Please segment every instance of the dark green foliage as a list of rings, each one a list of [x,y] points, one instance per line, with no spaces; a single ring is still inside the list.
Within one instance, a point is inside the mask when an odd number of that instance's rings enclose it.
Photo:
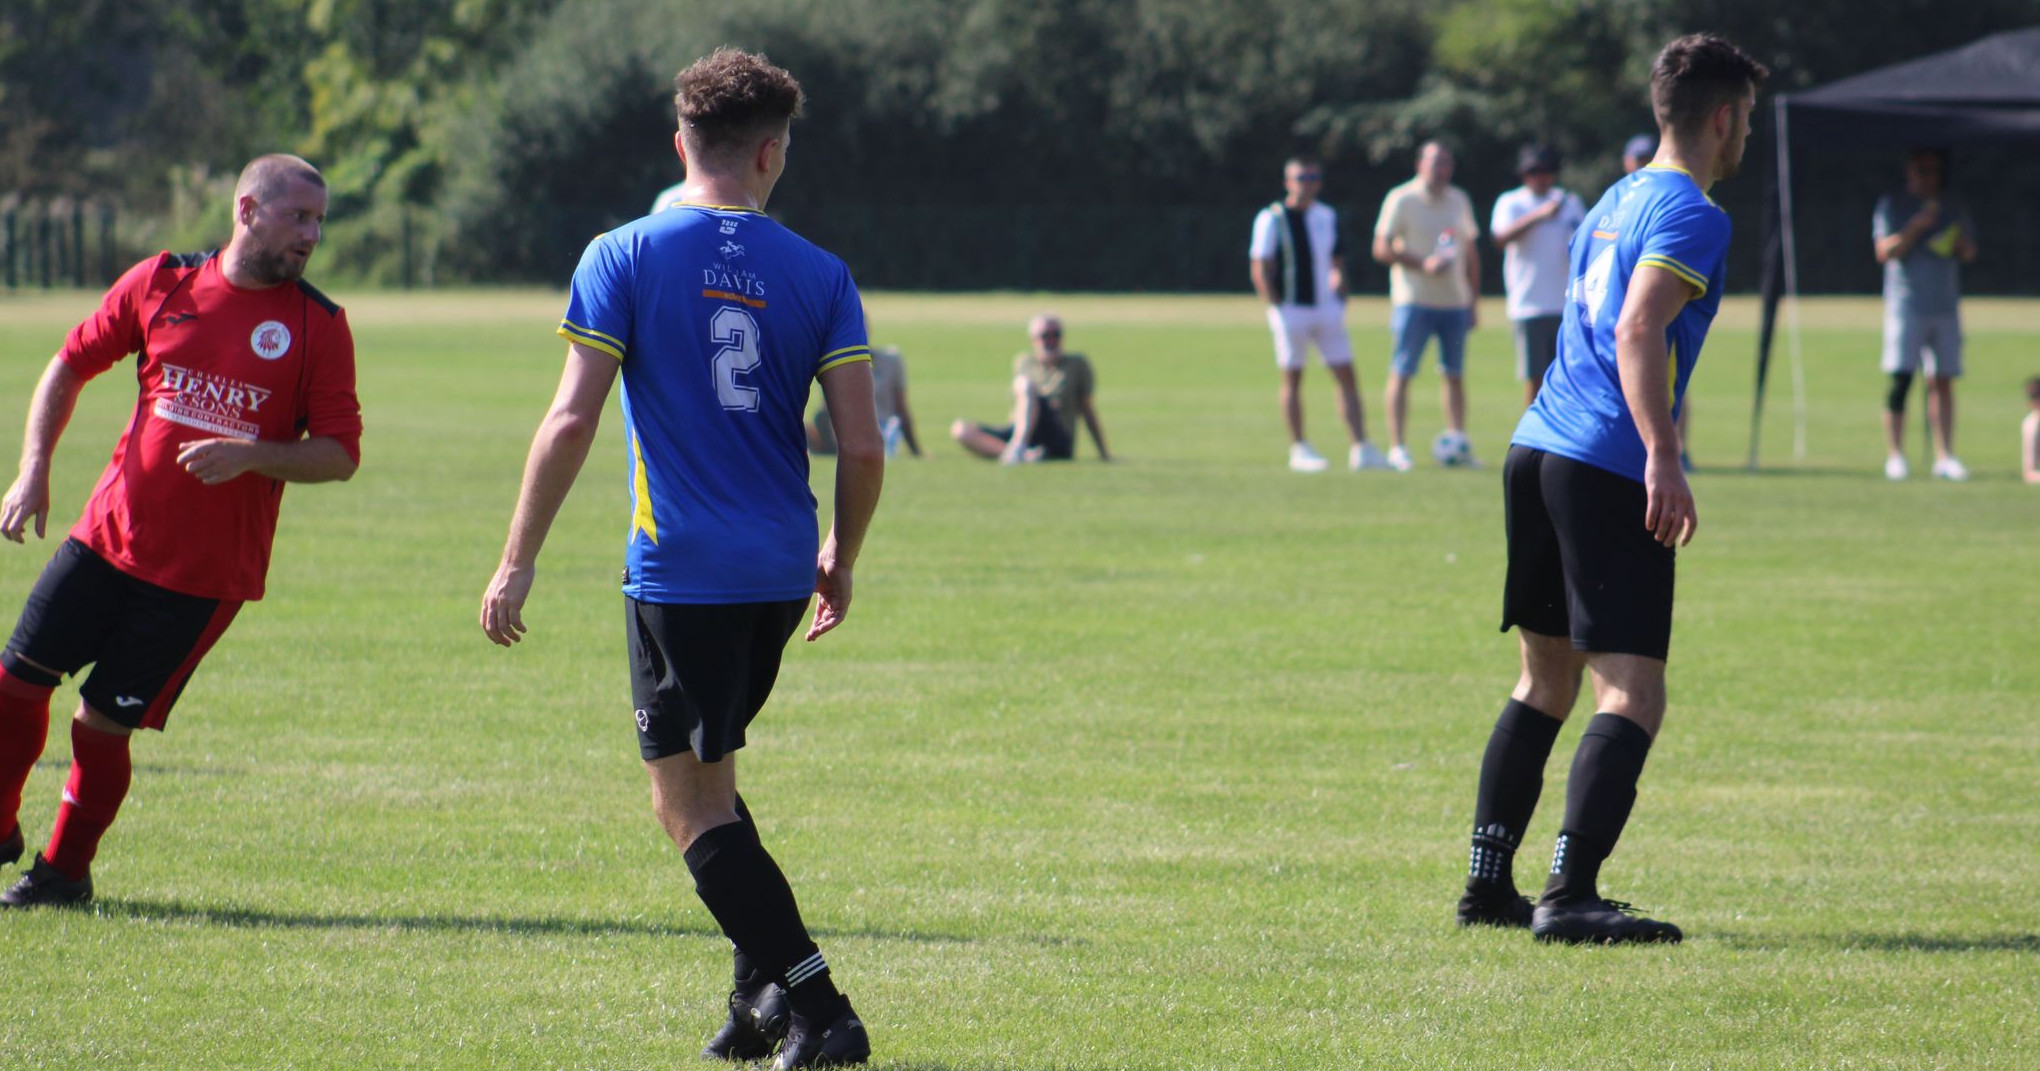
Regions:
[[[1300,147],[1323,152],[1332,170],[1326,196],[1346,211],[1350,242],[1360,245],[1382,192],[1406,177],[1416,143],[1443,136],[1460,148],[1460,181],[1483,207],[1512,181],[1508,167],[1520,142],[1546,139],[1566,152],[1564,181],[1591,197],[1614,175],[1620,142],[1651,125],[1645,89],[1651,55],[1666,38],[1701,27],[1724,31],[1774,68],[1773,90],[1803,87],[2040,19],[2040,0],[1892,1],[1870,16],[1851,0],[1327,0],[1316,5],[1270,0],[755,0],[739,7],[688,0],[73,0],[16,0],[0,12],[0,195],[87,195],[121,202],[130,244],[218,241],[224,234],[224,184],[257,151],[300,151],[324,168],[335,191],[324,272],[363,281],[563,280],[589,236],[638,215],[680,172],[670,147],[672,73],[722,43],[763,50],[800,76],[812,97],[774,213],[844,255],[871,285],[1232,289],[1244,285],[1243,236],[1253,209],[1278,194],[1278,161]],[[1868,153],[1842,170],[1850,186],[1801,220],[1835,250],[1807,282],[1828,288],[1870,285],[1853,244],[1890,161]],[[2024,180],[1981,166],[1965,172],[1966,193],[1991,216],[2020,210]],[[1749,176],[1718,190],[1747,236],[1756,233],[1763,184]],[[1973,279],[2005,287],[2034,277],[2017,265],[1987,257]],[[1751,173],[1769,168],[1768,111],[1752,142]],[[1753,284],[1755,242],[1740,242],[1735,278]],[[1382,282],[1367,258],[1356,256],[1362,286]]]

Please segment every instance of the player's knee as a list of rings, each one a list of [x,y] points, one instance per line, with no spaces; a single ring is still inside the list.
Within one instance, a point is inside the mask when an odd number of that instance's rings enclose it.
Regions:
[[[1906,401],[1913,379],[1913,373],[1907,372],[1891,373],[1889,390],[1886,400],[1886,411],[1895,414],[1904,414]]]
[[[133,735],[133,729],[117,722],[93,708],[88,704],[82,702],[73,720],[78,724],[90,730],[108,735],[125,737]]]
[[[956,420],[950,427],[950,436],[957,441],[962,442],[968,437],[971,427],[968,421]]]

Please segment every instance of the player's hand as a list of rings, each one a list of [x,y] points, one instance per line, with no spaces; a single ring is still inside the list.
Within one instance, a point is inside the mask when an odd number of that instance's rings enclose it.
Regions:
[[[221,484],[245,474],[259,462],[260,444],[246,440],[227,438],[210,438],[189,441],[182,445],[176,459],[177,463],[202,483],[211,486]]]
[[[838,562],[833,555],[833,548],[825,548],[818,559],[815,590],[816,600],[813,619],[804,639],[811,642],[837,627],[844,619],[851,601],[852,583],[851,568]]]
[[[1477,328],[1479,324],[1478,305],[1478,301],[1476,297],[1476,301],[1468,306],[1468,317],[1467,326],[1469,330]]]
[[[1424,258],[1419,266],[1421,271],[1427,274],[1440,274],[1453,263],[1453,258],[1434,253]]]
[[[527,629],[521,619],[521,610],[529,594],[534,578],[534,568],[505,563],[500,566],[485,592],[480,609],[479,624],[492,643],[509,648],[518,641]]]
[[[0,502],[0,536],[17,543],[25,542],[24,534],[29,518],[33,516],[35,534],[38,539],[46,538],[46,524],[50,506],[47,477],[25,472],[19,475]]]
[[[1645,524],[1657,541],[1668,547],[1688,545],[1697,530],[1697,511],[1692,493],[1679,463],[1677,454],[1674,450],[1666,459],[1653,455],[1647,463],[1645,478],[1647,497]]]

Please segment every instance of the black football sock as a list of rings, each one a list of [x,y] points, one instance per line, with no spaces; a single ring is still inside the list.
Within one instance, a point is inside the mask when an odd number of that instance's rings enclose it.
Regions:
[[[1598,898],[1597,879],[1601,863],[1611,854],[1631,812],[1636,796],[1636,787],[1652,743],[1652,736],[1635,722],[1615,714],[1598,713],[1583,734],[1569,776],[1565,817],[1554,852],[1552,866],[1542,900],[1547,903],[1577,902]]]
[[[683,854],[695,881],[697,894],[757,976],[778,981],[786,988],[792,1011],[811,1021],[828,1022],[843,1004],[821,953],[805,929],[792,891],[781,870],[759,841],[755,825],[740,821],[716,827],[699,836]]]
[[[754,996],[768,980],[759,974],[744,952],[733,945],[733,974],[734,988]],[[755,822],[741,794],[736,792],[734,807],[740,821],[755,828]]]
[[[1512,873],[1513,858],[1542,792],[1544,768],[1563,722],[1511,698],[1495,723],[1482,763],[1479,777],[1467,887],[1473,893],[1514,896],[1516,889]]]

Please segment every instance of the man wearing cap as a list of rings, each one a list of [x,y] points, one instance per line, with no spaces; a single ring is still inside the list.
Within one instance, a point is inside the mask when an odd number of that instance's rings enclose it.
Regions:
[[[1906,399],[1915,374],[1924,368],[1927,379],[1927,419],[1932,429],[1935,460],[1931,472],[1936,479],[1966,481],[1969,472],[1953,451],[1954,380],[1963,374],[1962,333],[1958,312],[1960,266],[1976,258],[1975,226],[1966,207],[1946,190],[1947,156],[1941,149],[1923,148],[1910,153],[1905,166],[1905,188],[1880,198],[1873,214],[1874,254],[1884,273],[1885,327],[1882,369],[1891,379],[1883,421],[1888,449],[1885,473],[1889,480],[1904,480],[1911,474],[1903,446]]]
[[[1644,133],[1633,136],[1626,142],[1623,151],[1623,167],[1626,174],[1632,174],[1648,164],[1656,153],[1658,139],[1653,133]]]
[[[1503,272],[1509,318],[1513,324],[1517,353],[1517,376],[1524,384],[1526,406],[1534,399],[1555,353],[1569,274],[1568,247],[1572,236],[1584,219],[1584,208],[1578,196],[1555,185],[1560,156],[1546,145],[1526,145],[1519,155],[1517,171],[1524,184],[1503,194],[1494,204],[1490,228],[1495,244],[1504,250]]]

